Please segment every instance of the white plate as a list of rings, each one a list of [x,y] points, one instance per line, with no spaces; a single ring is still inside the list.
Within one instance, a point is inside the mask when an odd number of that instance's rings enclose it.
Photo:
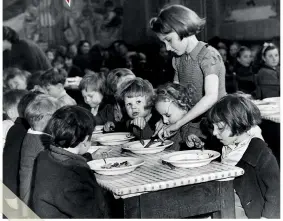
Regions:
[[[106,158],[106,163],[120,163],[126,161],[128,161],[131,165],[132,166],[128,166],[119,168],[113,168],[109,169],[101,168],[105,163],[103,159],[89,161],[88,164],[92,170],[94,170],[96,173],[104,175],[116,175],[128,173],[133,171],[138,167],[144,164],[144,160],[138,158],[130,157],[116,157],[114,158]]]
[[[96,137],[95,141],[96,141],[103,145],[119,145],[127,143],[130,139],[131,140],[135,138],[132,134],[128,133],[109,133],[107,134],[102,134]]]
[[[280,109],[279,105],[274,105],[270,104],[268,105],[262,105],[258,106],[259,110],[262,111],[275,111]]]
[[[99,149],[105,149],[107,151],[109,148],[106,146],[91,146],[88,150],[87,152],[91,154],[98,150]]]
[[[220,153],[210,150],[190,150],[186,151],[180,151],[168,154],[162,157],[162,161],[163,160],[177,167],[189,168],[192,167],[198,167],[203,166],[208,164],[213,160],[219,157]]]
[[[269,97],[271,98],[266,98],[262,100],[262,101],[270,103],[280,103],[280,97]]]
[[[157,142],[151,145],[147,148],[145,148],[143,147],[147,145],[146,144],[151,140],[147,139],[149,140],[144,140],[145,144],[146,145],[143,145],[139,142],[141,141],[136,141],[125,144],[122,148],[128,150],[129,150],[134,153],[139,154],[148,154],[157,153],[162,151],[166,148],[170,146],[175,142],[168,140],[167,139],[164,143],[164,145],[160,145],[162,144],[161,140],[160,142]]]
[[[94,134],[104,133],[103,132],[103,127],[105,126],[101,125],[97,125],[94,130],[93,133]]]

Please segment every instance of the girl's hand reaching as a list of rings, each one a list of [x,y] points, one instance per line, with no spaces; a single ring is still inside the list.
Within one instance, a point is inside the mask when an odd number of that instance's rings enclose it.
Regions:
[[[109,121],[110,122],[107,122],[104,126],[104,128],[103,128],[105,132],[110,132],[114,130],[115,128],[115,124],[114,123]]]
[[[146,124],[146,122],[145,118],[141,117],[139,117],[134,119],[131,121],[131,125],[132,124],[138,127],[142,130],[143,130]]]
[[[203,148],[204,144],[200,139],[200,138],[193,134],[190,134],[187,138],[186,143],[189,148],[194,148],[192,147],[199,148]]]

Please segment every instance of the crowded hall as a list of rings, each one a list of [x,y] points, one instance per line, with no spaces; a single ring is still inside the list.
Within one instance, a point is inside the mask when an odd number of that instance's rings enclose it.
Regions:
[[[131,219],[280,219],[280,4],[279,0],[56,0],[3,0],[3,16],[2,35],[3,39],[2,106],[3,217],[9,219],[68,219]]]

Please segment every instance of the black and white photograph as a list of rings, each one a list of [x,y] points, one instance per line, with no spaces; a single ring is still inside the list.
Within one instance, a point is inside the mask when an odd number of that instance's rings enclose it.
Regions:
[[[2,7],[2,105],[2,161],[3,219],[280,219],[280,0],[2,0]]]

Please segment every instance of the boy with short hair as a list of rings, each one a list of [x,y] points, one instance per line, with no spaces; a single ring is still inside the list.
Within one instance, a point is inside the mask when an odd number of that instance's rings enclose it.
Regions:
[[[28,131],[24,139],[21,152],[20,169],[19,173],[20,177],[20,197],[23,202],[29,205],[29,203],[34,163],[35,159],[42,150],[49,146],[50,142],[50,135],[43,133],[44,129],[52,115],[58,108],[59,105],[56,99],[46,94],[42,94],[37,96],[25,109],[24,116],[30,125],[31,127]]]
[[[46,92],[46,93],[55,98],[58,99],[59,102],[64,105],[76,105],[76,101],[67,94],[66,91],[64,87],[66,80],[67,76],[67,72],[66,71],[62,69],[58,70],[59,69],[52,68],[43,73],[40,77],[40,85]]]

